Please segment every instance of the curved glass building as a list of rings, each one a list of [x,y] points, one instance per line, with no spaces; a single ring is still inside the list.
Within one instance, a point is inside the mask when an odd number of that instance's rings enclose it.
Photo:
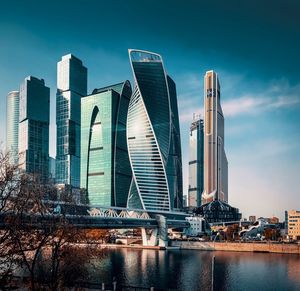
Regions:
[[[127,206],[131,208],[140,208],[148,210],[169,211],[173,209],[182,207],[182,175],[181,152],[179,123],[177,103],[176,88],[174,81],[166,74],[161,56],[154,53],[138,50],[129,50],[129,56],[133,72],[135,84],[134,90],[129,105],[127,123],[127,140],[130,162],[133,174],[132,180],[129,193]]]
[[[132,93],[131,86],[129,80],[121,83],[94,90],[92,94],[81,99],[81,187],[87,189],[88,198],[90,205],[96,205],[126,207],[129,189],[132,177],[128,154],[126,138],[126,124],[129,101]]]
[[[17,164],[18,162],[18,141],[19,119],[19,91],[13,91],[7,94],[7,112],[6,135],[6,151],[9,153],[10,157],[10,163],[13,164]]]

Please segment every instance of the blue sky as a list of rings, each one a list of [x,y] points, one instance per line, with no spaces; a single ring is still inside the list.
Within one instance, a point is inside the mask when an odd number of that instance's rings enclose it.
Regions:
[[[244,215],[275,216],[283,217],[285,209],[300,208],[300,192],[298,182],[300,175],[300,60],[299,56],[300,46],[300,1],[237,1],[135,1],[94,1],[90,0],[64,1],[12,1],[0,3],[0,141],[5,142],[6,95],[9,91],[18,89],[21,81],[28,75],[44,78],[51,91],[51,133],[50,154],[55,156],[55,114],[56,64],[64,54],[72,53],[81,59],[88,68],[88,86],[89,90],[128,79],[132,81],[127,48],[138,48],[160,53],[163,57],[166,69],[177,85],[183,153],[185,189],[186,194],[188,174],[187,170],[189,126],[194,113],[201,113],[203,109],[203,77],[206,70],[214,69],[219,75],[223,110],[225,115],[225,147],[229,163],[229,203],[239,208]]]

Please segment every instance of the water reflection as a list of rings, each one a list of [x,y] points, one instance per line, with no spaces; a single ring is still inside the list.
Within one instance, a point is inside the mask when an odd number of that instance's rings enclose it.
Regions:
[[[299,264],[300,258],[299,256],[293,256],[295,257],[291,257],[287,262],[287,270],[289,279],[294,282],[299,284],[300,286],[300,268]]]
[[[104,251],[105,255],[92,263],[90,267],[90,279],[94,282],[111,282],[114,276],[120,284],[126,285],[145,286],[145,287],[154,286],[158,288],[193,291],[194,290],[211,290],[211,259],[214,254],[216,258],[215,265],[215,290],[300,290],[300,257],[297,255],[292,255],[228,252],[205,252],[193,250],[187,251],[164,251],[124,249],[112,249]]]

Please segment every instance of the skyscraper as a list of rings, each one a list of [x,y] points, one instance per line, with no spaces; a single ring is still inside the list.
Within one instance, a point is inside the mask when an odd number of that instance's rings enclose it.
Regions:
[[[241,219],[241,213],[239,213],[239,209],[233,207],[228,204],[228,164],[224,148],[224,119],[220,101],[220,87],[217,74],[213,71],[207,71],[204,80],[204,187],[202,195],[202,205],[194,211],[195,213],[204,216],[209,223],[215,222],[238,221]]]
[[[96,205],[126,207],[127,199],[132,176],[127,147],[126,136],[126,125],[129,102],[132,92],[129,80],[121,83],[106,87],[94,90],[92,94],[81,99],[81,187],[87,189],[88,198],[90,205]]]
[[[19,136],[19,158],[20,168],[27,172],[40,175],[41,179],[46,180],[48,179],[49,171],[49,122],[50,100],[50,89],[45,86],[44,80],[29,76],[23,82],[20,87]]]
[[[18,164],[18,141],[19,119],[19,91],[11,91],[7,96],[7,108],[6,115],[7,113],[6,132],[6,150],[9,154],[9,160],[11,164]]]
[[[56,107],[57,142],[56,159],[56,183],[61,184],[70,185],[74,187],[80,187],[80,116],[81,98],[87,95],[87,68],[83,66],[82,61],[71,54],[69,54],[62,57],[62,60],[57,65],[57,84]]]
[[[217,200],[228,202],[228,164],[224,148],[224,119],[220,101],[220,87],[217,74],[213,71],[209,71],[205,73],[204,82],[204,120],[205,118],[204,127],[204,189],[202,197],[202,205],[212,201]]]
[[[127,124],[127,140],[130,162],[133,174],[128,200],[128,207],[152,210],[168,211],[173,209],[182,207],[182,168],[179,124],[177,104],[176,87],[174,82],[166,73],[161,56],[154,53],[138,50],[129,50],[129,56],[133,72],[135,83],[135,87],[129,105]]]
[[[189,177],[188,200],[188,206],[197,207],[201,206],[201,197],[203,190],[203,171],[204,171],[203,167],[204,161],[203,162],[204,156],[204,128],[203,119],[196,117],[193,121],[190,128],[189,151]]]

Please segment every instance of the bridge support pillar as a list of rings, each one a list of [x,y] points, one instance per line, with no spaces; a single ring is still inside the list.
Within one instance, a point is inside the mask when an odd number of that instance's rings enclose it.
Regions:
[[[157,244],[157,239],[158,229],[156,228],[152,229],[150,234],[147,234],[147,230],[145,228],[141,228],[141,230],[143,246],[156,246]]]
[[[167,247],[168,245],[168,231],[167,220],[165,216],[161,215],[156,215],[157,225],[158,223],[158,228],[154,228],[150,234],[148,234],[146,229],[145,228],[141,228],[143,246],[156,246]]]
[[[165,216],[161,215],[156,215],[156,219],[158,224],[158,245],[162,247],[167,247],[168,245],[168,231],[167,220]]]

